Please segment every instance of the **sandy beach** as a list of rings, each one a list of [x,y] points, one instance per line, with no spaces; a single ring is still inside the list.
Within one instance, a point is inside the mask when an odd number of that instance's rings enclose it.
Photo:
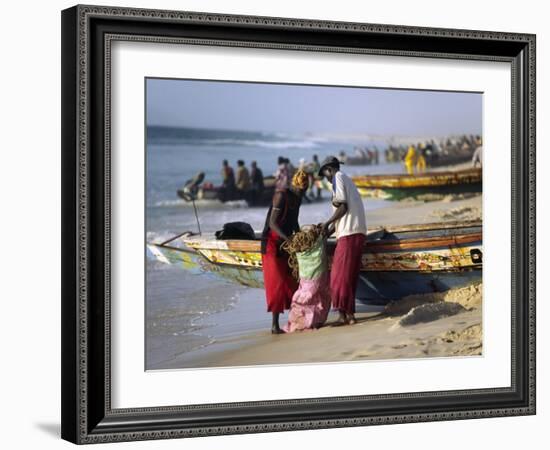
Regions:
[[[266,312],[262,289],[244,289],[233,309],[221,313],[210,319],[211,339],[209,345],[188,352],[176,354],[173,358],[158,365],[150,365],[151,370],[185,368],[243,366],[270,364],[286,364],[433,357],[482,355],[482,285],[478,284],[451,290],[446,292],[407,297],[384,307],[358,307],[357,324],[349,326],[333,326],[337,315],[331,313],[324,327],[320,329],[274,336],[269,332],[270,316]],[[434,199],[394,202],[389,206],[368,211],[367,222],[369,228],[384,226],[459,220],[481,219],[481,195],[466,196],[458,195]],[[283,325],[286,320],[286,314],[280,318]]]
[[[239,336],[231,336],[218,342],[207,351],[190,354],[172,361],[171,367],[217,367],[350,361],[433,357],[482,355],[482,319],[481,284],[433,295],[417,296],[403,299],[380,312],[357,313],[358,323],[350,326],[334,326],[336,316],[331,316],[325,326],[320,329],[282,335],[271,335],[267,330]],[[460,311],[456,312],[455,305],[459,305]],[[440,308],[426,308],[435,305]]]

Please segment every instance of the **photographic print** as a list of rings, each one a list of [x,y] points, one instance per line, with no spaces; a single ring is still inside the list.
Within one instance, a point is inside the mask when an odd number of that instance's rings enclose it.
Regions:
[[[483,355],[482,304],[482,147],[482,92],[466,92],[179,79],[145,78],[146,229],[145,369],[154,370],[319,363],[442,357],[473,357]]]

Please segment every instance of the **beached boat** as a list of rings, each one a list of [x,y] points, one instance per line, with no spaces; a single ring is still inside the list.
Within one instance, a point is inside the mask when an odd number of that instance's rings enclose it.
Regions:
[[[482,184],[482,171],[478,168],[473,168],[456,171],[445,171],[411,175],[406,174],[354,176],[352,179],[357,187],[361,195],[371,197],[376,197],[394,200],[398,200],[408,197],[415,197],[426,194],[440,194],[463,193],[481,192]]]
[[[442,223],[389,227],[369,231],[364,249],[357,299],[365,304],[383,304],[406,295],[445,291],[451,288],[463,286],[481,280],[482,266],[482,227],[480,221],[465,221],[461,222]],[[148,256],[164,263],[179,265],[197,274],[210,274],[248,287],[263,288],[263,279],[259,237],[252,240],[217,240],[212,237],[182,235],[161,243],[147,243]],[[328,244],[329,263],[335,247],[335,239],[329,239]]]
[[[429,167],[436,167],[449,166],[461,164],[466,163],[472,161],[474,150],[463,151],[450,153],[443,153],[435,152],[428,156],[426,156],[426,162]]]

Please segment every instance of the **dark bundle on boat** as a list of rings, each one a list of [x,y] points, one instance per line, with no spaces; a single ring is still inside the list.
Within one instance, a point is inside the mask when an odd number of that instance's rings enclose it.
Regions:
[[[222,230],[215,231],[215,236],[217,240],[238,239],[251,239],[251,240],[255,239],[255,234],[253,229],[249,223],[243,222],[231,222],[223,225]]]

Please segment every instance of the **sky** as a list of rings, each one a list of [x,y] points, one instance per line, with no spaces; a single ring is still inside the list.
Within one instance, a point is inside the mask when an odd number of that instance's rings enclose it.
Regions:
[[[424,135],[481,134],[482,122],[482,93],[474,93],[345,87],[229,82],[193,80],[158,79],[148,78],[146,84],[147,125],[152,125],[293,133],[401,135]]]

